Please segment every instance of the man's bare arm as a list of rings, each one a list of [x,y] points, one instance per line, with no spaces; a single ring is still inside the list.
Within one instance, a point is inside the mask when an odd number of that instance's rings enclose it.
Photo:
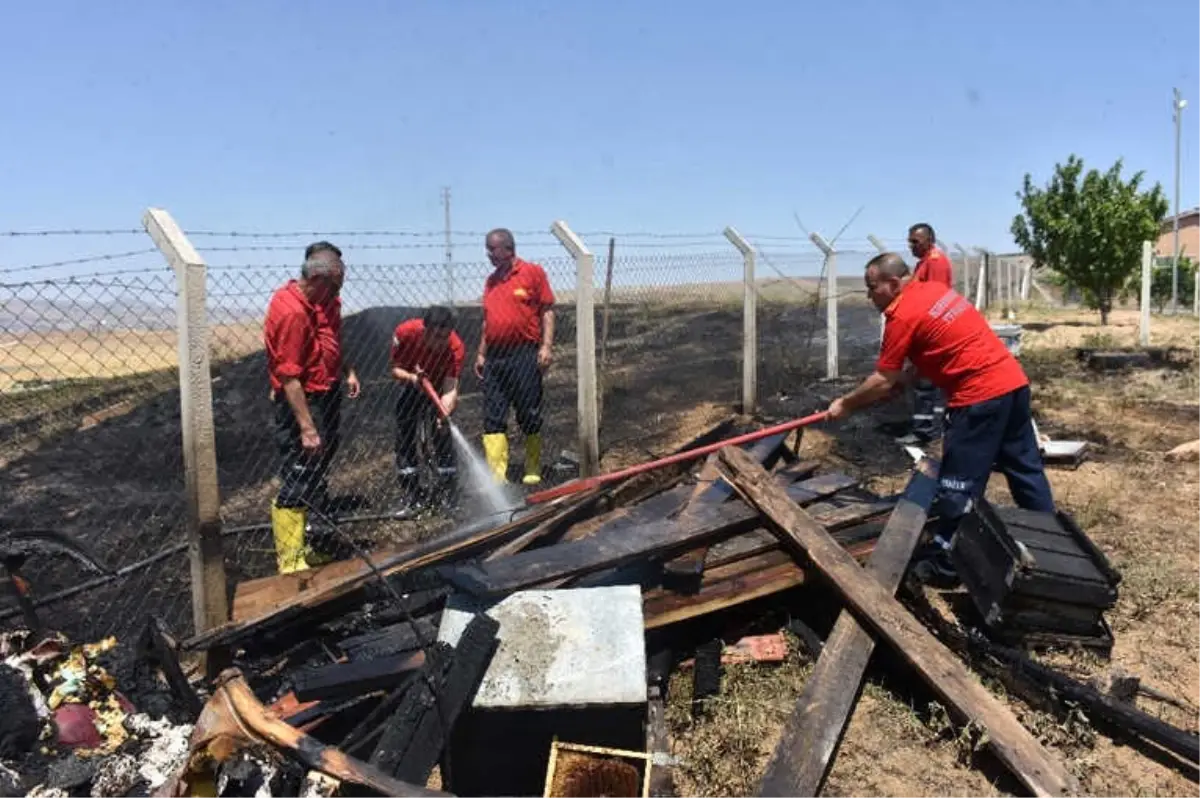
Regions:
[[[316,428],[311,413],[306,396],[300,381],[294,377],[283,381],[282,387],[284,395],[302,432],[315,432]]]
[[[837,399],[830,405],[829,410],[831,418],[836,419],[886,398],[892,390],[900,376],[900,371],[888,371],[884,372],[876,371],[862,382],[859,386],[849,393]]]
[[[542,318],[542,345],[546,347],[552,347],[553,343],[555,327],[555,316],[553,308],[549,308],[543,311]]]

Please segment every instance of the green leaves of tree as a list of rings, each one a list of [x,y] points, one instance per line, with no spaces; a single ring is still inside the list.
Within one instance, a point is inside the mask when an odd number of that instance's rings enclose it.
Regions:
[[[1010,230],[1017,244],[1034,259],[1036,265],[1050,268],[1081,290],[1088,307],[1099,310],[1102,324],[1106,324],[1113,302],[1131,275],[1140,268],[1141,243],[1156,238],[1169,205],[1158,183],[1147,191],[1141,190],[1144,172],[1137,172],[1127,181],[1120,176],[1123,163],[1120,159],[1104,173],[1092,168],[1085,173],[1083,160],[1072,154],[1065,164],[1056,164],[1054,175],[1044,188],[1036,187],[1029,173],[1025,175],[1022,190],[1018,193],[1024,212],[1014,217]]]

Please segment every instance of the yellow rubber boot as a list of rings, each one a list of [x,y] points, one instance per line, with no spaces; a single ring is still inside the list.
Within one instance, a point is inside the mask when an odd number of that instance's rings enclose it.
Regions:
[[[277,557],[277,569],[279,573],[289,573],[307,569],[309,566],[306,560],[304,540],[306,524],[306,511],[302,508],[279,507],[273,502],[271,510],[272,528]]]
[[[540,433],[525,436],[525,466],[523,480],[524,485],[535,485],[540,484],[541,480],[540,470],[541,460],[542,439]]]
[[[496,481],[502,483],[507,480],[508,457],[508,440],[505,433],[483,434],[483,444],[488,465],[491,470]]]

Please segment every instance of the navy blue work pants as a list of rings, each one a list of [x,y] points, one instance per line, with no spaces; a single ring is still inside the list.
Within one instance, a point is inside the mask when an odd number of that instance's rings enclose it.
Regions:
[[[518,425],[526,436],[540,432],[542,424],[542,372],[537,363],[538,344],[530,344],[511,347],[489,347],[483,369],[483,388],[485,408],[484,434],[504,433],[507,427],[507,417],[510,406],[514,409]]]
[[[943,441],[943,455],[935,510],[940,519],[937,531],[948,542],[961,519],[983,495],[993,468],[1003,473],[1017,507],[1034,511],[1054,512],[1055,506],[1032,423],[1029,386],[1026,386],[994,399],[948,410]]]

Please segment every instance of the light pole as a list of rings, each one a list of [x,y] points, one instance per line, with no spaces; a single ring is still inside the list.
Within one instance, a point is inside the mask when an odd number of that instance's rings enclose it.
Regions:
[[[1181,99],[1179,91],[1176,87],[1173,91],[1173,117],[1175,129],[1174,200],[1173,237],[1172,286],[1171,304],[1173,314],[1178,312],[1178,293],[1180,248],[1179,231],[1180,217],[1181,147],[1181,112],[1186,106],[1186,101]]]

